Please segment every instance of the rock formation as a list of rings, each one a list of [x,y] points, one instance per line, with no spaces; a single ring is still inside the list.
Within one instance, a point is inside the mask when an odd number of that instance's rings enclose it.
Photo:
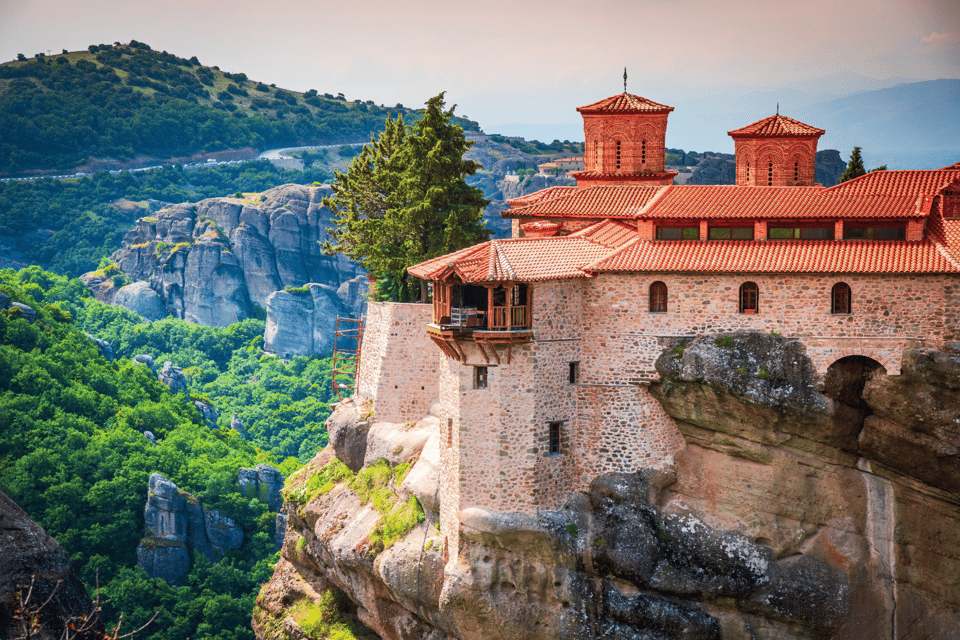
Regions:
[[[36,311],[30,306],[20,302],[10,302],[9,306],[16,314],[25,319],[31,324],[35,322],[36,318]]]
[[[170,389],[171,394],[182,393],[189,396],[189,392],[186,377],[183,373],[181,368],[174,365],[169,361],[165,361],[163,366],[158,375],[159,381]]]
[[[148,497],[144,508],[145,536],[137,548],[138,565],[152,578],[160,578],[171,584],[180,584],[190,569],[190,549],[195,549],[212,561],[220,560],[227,550],[240,548],[243,540],[243,532],[234,521],[213,510],[206,509],[194,496],[181,490],[172,482],[160,474],[154,473],[150,476]]]
[[[337,291],[326,285],[311,283],[292,292],[276,290],[267,300],[267,320],[264,335],[264,350],[284,356],[322,354],[330,352],[333,348],[334,330],[337,316],[344,314]]]
[[[824,376],[817,373],[800,343],[774,335],[746,333],[703,338],[666,350],[656,364],[661,378],[650,388],[679,426],[686,443],[671,470],[601,475],[560,509],[527,516],[469,508],[460,512],[461,547],[443,550],[437,531],[440,407],[416,424],[377,423],[361,397],[340,403],[328,422],[331,445],[287,483],[292,497],[336,457],[354,471],[384,458],[392,465],[413,463],[397,490],[420,500],[427,520],[380,554],[369,547],[380,518],[346,483],[329,484],[312,499],[287,502],[288,528],[280,562],[258,601],[253,626],[260,639],[300,637],[296,621],[287,614],[295,602],[331,590],[343,591],[351,603],[349,611],[382,638],[487,639],[609,638],[619,640],[706,639],[952,640],[960,637],[960,363],[960,344],[940,350],[907,350],[899,376],[888,376],[874,361],[854,356],[839,360]]]
[[[122,306],[138,314],[146,320],[153,321],[162,319],[170,315],[159,295],[151,288],[149,283],[140,281],[125,286],[117,290],[113,298],[112,304]]]
[[[287,287],[299,287],[311,282],[323,283],[334,288],[361,274],[357,265],[341,256],[324,256],[318,243],[327,240],[327,230],[332,224],[329,210],[322,206],[321,199],[331,193],[328,188],[284,185],[247,198],[216,198],[164,207],[152,217],[139,218],[135,229],[124,238],[121,249],[113,256],[121,270],[136,281],[146,282],[162,301],[162,305],[176,317],[198,324],[213,326],[224,326],[256,315],[255,307],[265,308],[270,295]],[[100,300],[108,293],[91,280],[88,284]],[[142,302],[142,283],[135,298],[138,304]]]
[[[241,468],[238,473],[238,482],[245,497],[252,498],[256,497],[259,501],[267,505],[270,511],[279,512],[283,503],[281,495],[284,479],[280,471],[273,467],[264,463],[259,463],[255,469]]]
[[[91,334],[86,334],[86,337],[92,341],[96,345],[101,356],[105,358],[109,362],[113,362],[115,356],[110,342],[96,337]]]
[[[94,606],[82,583],[73,572],[70,560],[62,547],[5,494],[0,491],[0,584],[0,638],[21,637],[24,629],[19,627],[15,612],[19,605],[18,590],[25,598],[33,585],[27,608],[33,611],[40,609],[38,614],[39,628],[33,638],[44,640],[64,637],[68,618],[92,614]],[[103,636],[102,625],[96,624],[87,632],[69,636],[80,640]]]

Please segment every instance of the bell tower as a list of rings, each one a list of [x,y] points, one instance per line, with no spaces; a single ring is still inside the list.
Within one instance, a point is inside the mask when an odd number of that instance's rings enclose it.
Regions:
[[[818,140],[826,131],[777,114],[727,133],[735,140],[736,166],[736,186],[815,186],[815,160]]]
[[[625,92],[577,109],[584,119],[585,149],[585,170],[573,174],[579,187],[602,185],[632,185],[655,186],[670,185],[678,172],[665,170],[665,137],[668,115],[674,108],[626,92],[626,70],[624,76]]]

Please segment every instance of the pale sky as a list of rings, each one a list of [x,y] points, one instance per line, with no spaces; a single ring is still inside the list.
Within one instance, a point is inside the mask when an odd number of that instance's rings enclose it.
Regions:
[[[748,90],[790,86],[839,72],[852,72],[882,80],[893,76],[914,80],[960,78],[960,0],[805,0],[801,2],[654,0],[537,1],[475,1],[233,0],[0,0],[0,61],[40,52],[83,49],[90,45],[135,39],[186,58],[196,55],[203,63],[296,91],[314,89],[391,106],[399,102],[414,108],[444,89],[459,114],[474,118],[490,133],[503,123],[577,123],[580,119],[574,108],[623,91],[622,68],[628,67],[630,92],[670,105],[724,91],[724,85],[743,85]]]

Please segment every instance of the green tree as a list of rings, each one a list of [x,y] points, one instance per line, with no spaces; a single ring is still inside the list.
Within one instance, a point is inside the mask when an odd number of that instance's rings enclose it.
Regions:
[[[396,120],[387,119],[383,133],[368,144],[354,160],[346,173],[337,173],[333,185],[334,195],[323,202],[331,209],[337,227],[330,230],[330,240],[323,247],[329,253],[341,253],[361,263],[377,280],[377,296],[384,300],[408,301],[423,293],[423,283],[417,283],[405,272],[408,266],[488,239],[490,234],[482,220],[482,212],[488,203],[479,189],[467,185],[465,177],[476,173],[480,165],[462,157],[473,143],[465,138],[462,128],[451,122],[456,105],[445,111],[442,93],[427,101],[422,117],[411,127],[405,125],[399,115]]]
[[[852,152],[850,159],[844,172],[840,178],[840,183],[865,175],[866,173],[861,155],[861,147],[855,146]]]

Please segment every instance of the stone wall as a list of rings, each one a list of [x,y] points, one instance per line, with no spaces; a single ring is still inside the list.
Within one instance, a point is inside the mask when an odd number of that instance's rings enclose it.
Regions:
[[[360,370],[357,378],[357,394],[374,400],[374,413],[378,421],[401,422],[418,420],[428,413],[430,406],[439,396],[438,372],[437,363],[441,356],[427,335],[426,326],[432,319],[432,306],[427,304],[376,303],[370,302],[368,309],[361,354]]]
[[[665,345],[698,335],[738,331],[776,332],[803,341],[821,374],[834,361],[845,355],[865,355],[883,364],[889,374],[899,373],[901,349],[920,344],[935,347],[960,336],[960,290],[951,276],[923,275],[742,275],[604,274],[587,281],[584,289],[583,374],[587,383],[620,384],[655,378],[652,362]],[[739,286],[748,280],[759,286],[759,313],[753,314],[738,313]],[[842,281],[850,286],[852,314],[832,314],[829,306],[832,286]],[[668,312],[650,314],[648,307],[649,286],[657,279],[668,287]]]

